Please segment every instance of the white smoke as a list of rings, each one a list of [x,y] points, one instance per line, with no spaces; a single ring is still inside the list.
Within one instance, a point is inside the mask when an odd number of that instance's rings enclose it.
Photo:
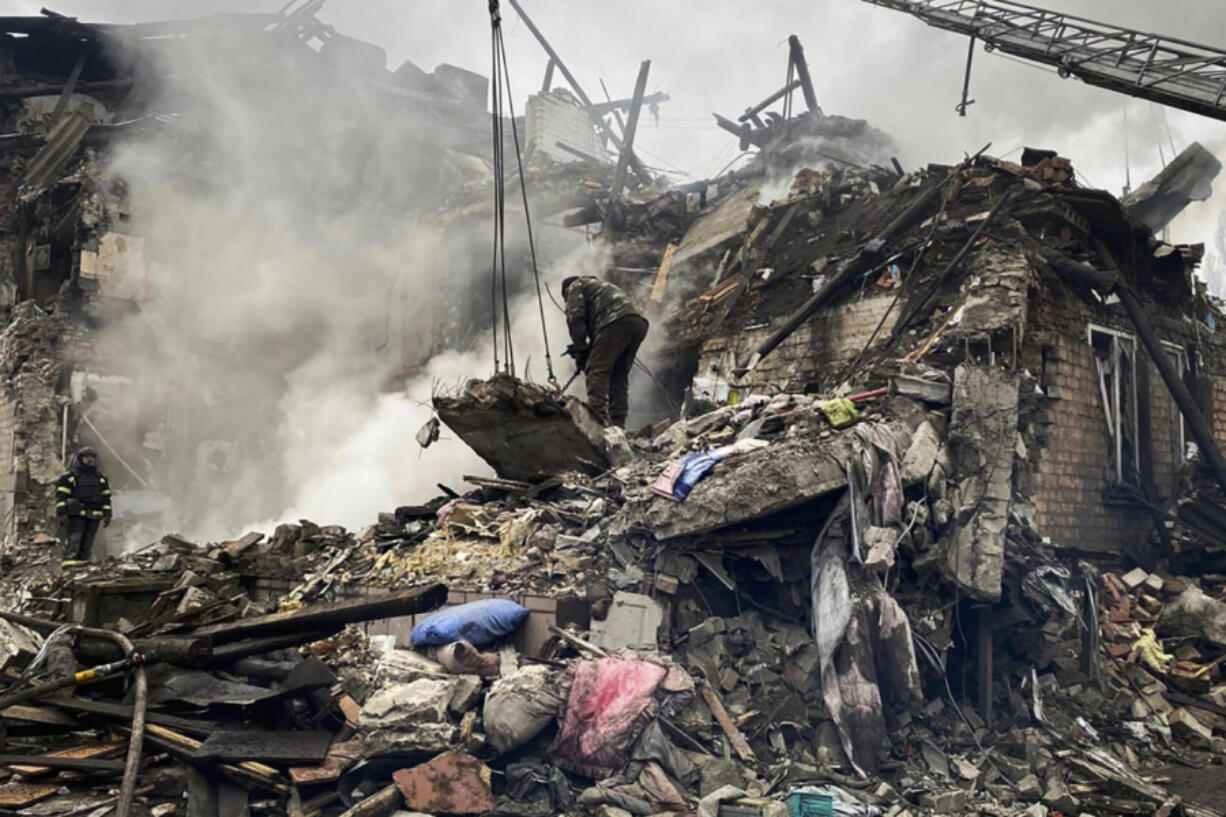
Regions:
[[[165,417],[167,449],[156,477],[173,502],[169,526],[206,539],[297,517],[356,527],[372,522],[377,513],[437,495],[436,483],[488,470],[465,446],[447,436],[425,452],[413,442],[416,429],[429,418],[432,389],[492,373],[492,354],[488,347],[490,221],[486,217],[439,219],[442,199],[481,177],[430,138],[428,119],[413,101],[381,92],[367,78],[287,44],[284,54],[262,40],[236,49],[188,40],[164,50],[155,64],[164,81],[154,99],[173,124],[117,152],[109,170],[127,185],[133,215],[123,231],[145,237],[154,293],[136,314],[107,328],[105,341],[122,349],[139,391]],[[545,365],[539,314],[523,254],[522,226],[508,223],[518,368],[543,381]],[[543,271],[553,281],[574,270],[597,274],[599,253],[586,249]],[[555,353],[566,343],[558,311],[548,306]]]

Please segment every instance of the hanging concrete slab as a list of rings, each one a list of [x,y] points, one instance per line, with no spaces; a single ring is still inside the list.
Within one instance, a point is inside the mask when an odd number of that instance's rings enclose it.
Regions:
[[[1152,178],[1124,197],[1121,202],[1129,213],[1157,232],[1167,225],[1192,202],[1206,200],[1212,195],[1213,181],[1221,170],[1221,162],[1209,151],[1194,141]]]
[[[948,445],[953,465],[955,519],[965,519],[955,530],[951,538],[945,574],[967,595],[979,601],[998,601],[1001,594],[1006,529],[1012,495],[1012,467],[1017,438],[1019,381],[1015,372],[993,367],[962,365],[956,370]]]
[[[602,426],[585,404],[573,397],[562,397],[545,387],[500,374],[487,381],[471,380],[459,395],[435,397],[434,406],[443,422],[503,478],[534,482],[569,471],[597,474],[609,469],[609,460],[604,450]]]

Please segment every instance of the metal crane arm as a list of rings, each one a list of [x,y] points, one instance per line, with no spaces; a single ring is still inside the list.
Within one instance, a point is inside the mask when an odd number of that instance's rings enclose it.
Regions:
[[[1115,26],[1007,0],[863,0],[874,5],[910,13],[930,25],[984,40],[988,49],[997,49],[1024,59],[1056,67],[1062,76],[1075,76],[1087,83],[1221,120],[1226,120],[1226,51],[1196,43]]]

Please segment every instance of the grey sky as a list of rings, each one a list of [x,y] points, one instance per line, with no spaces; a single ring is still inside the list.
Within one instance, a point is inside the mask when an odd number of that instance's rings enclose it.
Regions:
[[[977,101],[966,119],[955,116],[967,44],[963,37],[927,27],[912,17],[854,0],[777,0],[750,4],[739,0],[593,2],[589,0],[522,0],[528,10],[593,97],[600,96],[599,79],[604,78],[614,96],[629,95],[640,59],[653,59],[649,89],[670,92],[658,126],[646,119],[637,139],[649,163],[678,168],[698,177],[714,172],[736,155],[735,140],[711,125],[711,111],[733,115],[783,84],[787,35],[797,33],[805,45],[820,102],[827,112],[864,117],[897,138],[907,166],[954,159],[991,141],[998,155],[1026,144],[1055,148],[1070,157],[1087,182],[1119,192],[1125,178],[1124,119],[1127,110],[1130,166],[1134,185],[1160,168],[1160,152],[1198,138],[1219,155],[1226,147],[1226,124],[1096,89],[999,55],[977,51],[971,94]],[[320,16],[343,33],[378,44],[387,51],[389,69],[409,58],[427,70],[446,61],[488,74],[488,19],[485,0],[329,0]],[[1048,0],[1049,7],[1109,22],[1226,46],[1226,4],[1216,0]],[[226,11],[276,9],[282,2],[246,3],[223,0],[63,0],[54,9],[89,20],[127,22]],[[509,6],[504,24],[518,107],[540,83],[546,59]],[[0,2],[3,13],[36,14],[42,2]],[[1204,213],[1191,220],[1203,230]]]

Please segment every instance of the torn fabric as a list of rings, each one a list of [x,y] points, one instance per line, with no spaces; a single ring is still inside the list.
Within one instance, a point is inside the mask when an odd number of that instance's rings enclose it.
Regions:
[[[618,774],[628,762],[630,750],[643,730],[658,713],[658,703],[654,694],[667,672],[664,666],[649,661],[614,658],[579,661],[565,673],[560,684],[564,701],[559,713],[560,731],[549,751],[554,763],[565,770],[599,780]]]

